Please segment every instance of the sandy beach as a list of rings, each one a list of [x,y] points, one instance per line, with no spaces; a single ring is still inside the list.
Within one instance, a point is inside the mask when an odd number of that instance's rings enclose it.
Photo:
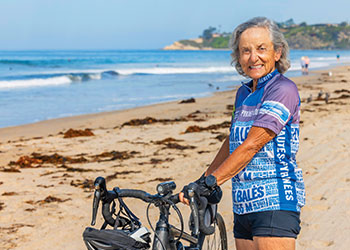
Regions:
[[[86,249],[82,240],[82,233],[85,227],[90,226],[93,188],[92,184],[97,175],[106,177],[108,187],[137,188],[154,194],[157,183],[172,180],[178,185],[176,191],[180,191],[182,186],[199,177],[214,157],[229,129],[229,124],[236,90],[215,93],[213,96],[198,99],[193,103],[173,102],[126,110],[50,120],[28,125],[0,129],[0,249]],[[350,244],[350,149],[350,66],[343,65],[336,68],[314,72],[307,76],[293,78],[299,89],[302,100],[301,112],[300,148],[297,158],[299,165],[303,170],[306,187],[306,205],[302,211],[302,230],[297,242],[297,249],[347,249]],[[230,183],[223,184],[224,198],[219,207],[219,212],[224,216],[229,242],[229,249],[234,249]],[[149,228],[145,216],[146,204],[126,201],[134,212],[143,219],[143,224]],[[189,209],[185,205],[179,205],[186,219]],[[156,210],[152,208],[151,221],[156,222]],[[102,225],[102,216],[98,214],[97,227]]]

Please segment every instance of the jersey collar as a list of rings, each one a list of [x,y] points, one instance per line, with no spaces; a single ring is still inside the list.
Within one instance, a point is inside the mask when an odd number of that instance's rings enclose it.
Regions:
[[[258,79],[258,83],[257,88],[258,89],[262,87],[270,80],[276,75],[279,73],[277,69],[274,70],[274,71]],[[246,87],[251,91],[251,90],[253,86],[253,80],[252,80],[247,83],[242,82],[242,85]]]

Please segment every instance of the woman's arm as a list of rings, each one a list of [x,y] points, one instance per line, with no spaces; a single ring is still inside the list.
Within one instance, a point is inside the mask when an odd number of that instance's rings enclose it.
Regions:
[[[276,136],[276,134],[270,130],[266,128],[258,127],[252,127],[250,130],[246,139],[233,153],[222,162],[220,166],[216,166],[214,163],[217,158],[218,158],[217,162],[220,162],[219,153],[212,164],[207,170],[206,175],[210,175],[211,174],[215,176],[217,180],[217,184],[220,185],[240,172],[252,159],[257,152],[268,142]],[[227,138],[222,146],[229,143]],[[223,149],[221,147],[220,151]]]
[[[229,136],[227,136],[220,149],[216,155],[214,159],[207,170],[206,171],[205,176],[207,176],[209,175],[217,169],[229,156]]]
[[[268,142],[276,136],[276,134],[270,130],[265,128],[257,127],[252,127],[250,130],[246,139],[230,156],[229,153],[229,135],[225,140],[216,156],[210,166],[207,170],[205,174],[207,176],[211,174],[215,176],[217,180],[217,184],[220,185],[240,172],[252,159],[257,152]],[[180,201],[188,205],[189,201],[184,197],[184,193],[180,191],[179,196]]]

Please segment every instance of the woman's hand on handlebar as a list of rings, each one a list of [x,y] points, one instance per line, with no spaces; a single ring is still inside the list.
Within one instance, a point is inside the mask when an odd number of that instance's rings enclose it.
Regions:
[[[198,196],[202,196],[206,197],[211,204],[215,204],[219,203],[222,197],[222,192],[221,188],[217,185],[216,178],[216,177],[212,175],[206,176],[203,174],[200,178],[193,183],[193,184],[197,184],[195,189]],[[187,205],[189,205],[190,204],[188,194],[188,189],[192,184],[186,185],[179,194],[179,200],[183,203]]]
[[[189,201],[186,197],[185,199],[185,194],[182,192],[180,192],[179,195],[179,200],[184,204],[189,205]]]
[[[179,194],[179,199],[183,204],[190,205],[190,202],[187,196],[187,199],[185,196],[187,195],[188,185],[187,185],[185,186],[184,186],[182,190]],[[205,179],[205,175],[203,174],[199,179],[194,182],[194,183],[199,184],[203,179],[204,177]]]

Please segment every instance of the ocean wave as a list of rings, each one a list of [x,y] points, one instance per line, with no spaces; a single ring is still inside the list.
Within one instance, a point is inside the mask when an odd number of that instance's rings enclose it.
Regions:
[[[54,85],[65,84],[75,82],[83,82],[93,80],[108,79],[116,77],[120,75],[126,76],[139,75],[153,75],[176,74],[189,74],[212,73],[224,73],[233,71],[232,67],[217,67],[177,68],[153,67],[155,68],[142,68],[122,69],[116,70],[110,69],[100,70],[96,69],[84,70],[56,71],[52,71],[49,73],[45,72],[28,75],[12,76],[3,78],[0,82],[0,88],[15,88],[32,87]]]
[[[68,84],[75,82],[83,82],[93,80],[99,80],[109,75],[114,76],[118,74],[115,72],[111,72],[107,71],[102,73],[79,73],[57,74],[47,74],[24,76],[19,76],[18,80],[13,77],[9,77],[4,79],[5,80],[0,80],[0,89],[9,88],[16,88],[35,87],[55,85]]]
[[[234,68],[229,66],[225,67],[204,67],[206,66],[200,67],[158,67],[154,67],[144,68],[123,68],[115,69],[111,68],[107,69],[97,69],[75,70],[70,70],[50,71],[50,74],[55,75],[65,75],[70,74],[74,75],[85,74],[99,74],[107,76],[128,75],[152,75],[175,74],[186,74],[209,73],[222,73],[231,72],[235,70]],[[42,75],[47,74],[47,72],[43,72]]]
[[[99,73],[74,73],[65,75],[63,76],[67,76],[73,82],[82,82],[92,80],[98,80],[102,79],[102,75]]]
[[[152,75],[163,75],[170,74],[168,75],[185,74],[202,74],[225,73],[233,73],[233,76],[224,76],[215,82],[240,81],[244,80],[244,78],[238,75],[233,67],[229,66],[209,67],[201,66],[203,67],[160,67],[138,68],[101,69],[82,69],[62,70],[46,72],[39,72],[27,75],[10,76],[0,79],[0,88],[14,88],[33,87],[66,84],[77,82],[83,82],[92,80],[109,79],[121,76],[128,76],[139,75],[143,76]],[[310,64],[311,69],[326,67],[330,65],[331,63],[324,60],[317,60],[313,59]],[[293,60],[291,66],[290,71],[296,71],[301,69],[300,62],[296,60]]]
[[[57,76],[59,77],[54,77],[46,79],[32,79],[20,80],[4,81],[0,81],[0,89],[10,89],[14,88],[33,87],[45,86],[54,85],[70,84],[72,81],[69,77],[65,76]]]

